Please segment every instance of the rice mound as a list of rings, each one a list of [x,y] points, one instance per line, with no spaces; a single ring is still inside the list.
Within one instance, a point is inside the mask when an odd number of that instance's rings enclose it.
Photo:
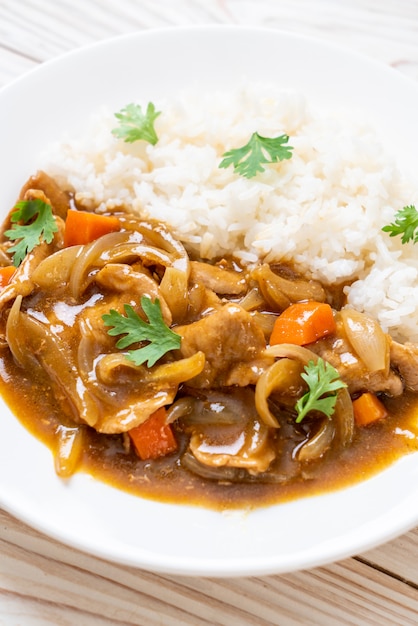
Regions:
[[[142,141],[130,144],[115,138],[110,131],[118,125],[113,112],[102,108],[78,137],[66,137],[43,153],[40,167],[77,192],[77,199],[84,207],[98,207],[102,212],[122,205],[143,216],[167,222],[178,237],[200,256],[208,259],[232,254],[246,264],[261,260],[269,262],[290,262],[300,271],[326,283],[352,283],[346,289],[348,304],[375,317],[396,339],[418,341],[418,262],[411,242],[402,246],[399,237],[390,237],[380,229],[394,220],[394,212],[417,201],[417,190],[404,180],[394,161],[387,156],[371,126],[342,111],[333,112],[312,108],[302,94],[282,90],[272,85],[245,84],[226,93],[193,90],[166,101],[154,101],[157,110],[162,112],[154,123],[159,139],[155,147]],[[235,174],[233,168],[219,169],[223,152],[246,144],[254,130],[269,137],[287,134],[294,149],[292,159],[267,166],[264,172],[250,180]]]

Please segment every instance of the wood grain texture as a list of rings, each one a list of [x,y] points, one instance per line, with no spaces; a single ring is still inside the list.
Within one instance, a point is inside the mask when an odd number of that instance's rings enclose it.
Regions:
[[[218,579],[165,576],[117,565],[80,552],[46,537],[0,510],[0,626],[99,625],[196,626],[217,625],[262,626],[266,625],[295,626],[404,626],[415,625],[418,620],[418,528],[376,549],[328,566],[281,576]],[[411,0],[0,0],[0,87],[41,63],[76,48],[106,38],[145,29],[184,24],[230,23],[266,26],[317,37],[348,47],[390,65],[414,80],[418,80],[418,1]]]
[[[411,580],[400,579],[393,572],[372,568],[365,560],[349,559],[321,568],[279,576],[216,579],[160,575],[110,563],[80,552],[51,540],[0,511],[0,526],[2,530],[0,544],[0,586],[5,604],[16,611],[16,595],[35,613],[41,606],[51,612],[54,605],[76,617],[77,612],[87,615],[93,625],[97,619],[116,624],[179,624],[192,625],[221,624],[226,626],[234,622],[251,626],[273,624],[342,624],[379,624],[383,626],[394,624],[415,625],[418,612],[418,583],[415,572],[411,570]],[[414,531],[380,549],[380,565],[384,565],[386,549],[395,564],[403,558],[405,539],[415,544],[418,540],[418,531]]]
[[[411,77],[418,78],[418,47],[416,41],[418,22],[418,8],[415,0],[321,0],[157,0],[58,0],[3,0],[0,4],[0,48],[36,62],[41,62],[77,47],[109,37],[144,29],[176,25],[211,23],[232,23],[271,27],[325,39],[346,46],[390,64]],[[2,66],[7,65],[7,59],[0,58],[0,79],[9,77]]]

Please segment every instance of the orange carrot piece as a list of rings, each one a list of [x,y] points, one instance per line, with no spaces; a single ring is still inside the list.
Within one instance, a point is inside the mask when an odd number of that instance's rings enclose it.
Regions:
[[[93,213],[87,211],[69,210],[66,218],[64,236],[64,244],[66,247],[74,245],[86,244],[91,242],[106,234],[116,231],[120,229],[120,222],[116,216],[109,216]]]
[[[270,345],[285,343],[289,343],[302,346],[314,342],[318,339],[335,332],[336,327],[332,309],[329,304],[313,301],[306,301],[292,304],[282,312],[275,322],[270,339]]]
[[[16,270],[15,266],[9,265],[11,266],[5,266],[0,268],[0,289],[2,289],[8,285],[10,281],[11,278]]]
[[[374,393],[370,392],[366,392],[353,401],[354,421],[359,426],[365,426],[376,421],[387,417],[388,413],[384,405]]]
[[[138,455],[142,460],[155,459],[173,452],[177,449],[177,443],[170,425],[165,423],[166,417],[166,410],[164,406],[156,411],[144,422],[128,432]]]

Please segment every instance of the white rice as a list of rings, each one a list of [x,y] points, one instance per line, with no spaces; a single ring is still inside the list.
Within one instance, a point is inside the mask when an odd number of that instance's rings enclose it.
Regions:
[[[313,109],[302,95],[283,91],[270,85],[244,85],[227,93],[189,92],[169,101],[153,101],[160,113],[155,125],[160,140],[154,147],[141,141],[130,145],[114,138],[110,130],[117,125],[113,111],[102,109],[79,137],[70,137],[49,148],[39,166],[76,190],[78,199],[87,206],[99,206],[101,211],[123,205],[144,216],[162,220],[171,226],[176,234],[202,257],[211,258],[232,253],[247,264],[259,260],[292,262],[298,269],[326,283],[353,282],[347,290],[349,304],[374,316],[395,338],[418,342],[418,256],[413,244],[402,245],[399,237],[391,238],[380,229],[393,220],[395,212],[406,205],[418,202],[418,192],[403,179],[395,164],[387,155],[369,126],[340,111],[333,114]],[[219,169],[224,151],[244,145],[255,130],[266,136],[289,135],[294,151],[290,160],[267,166],[265,172],[250,180],[233,173],[233,168]]]

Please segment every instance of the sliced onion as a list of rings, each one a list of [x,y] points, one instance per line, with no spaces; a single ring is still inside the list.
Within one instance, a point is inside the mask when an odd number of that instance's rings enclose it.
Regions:
[[[336,424],[336,435],[339,445],[344,447],[350,444],[352,441],[354,433],[354,416],[353,407],[350,395],[347,388],[343,388],[338,391],[333,419]]]
[[[287,308],[290,305],[291,301],[286,294],[282,292],[278,279],[279,277],[271,271],[268,265],[257,266],[252,272],[251,277],[256,280],[257,280],[261,294],[266,302],[276,311],[280,312]]]
[[[325,417],[322,422],[321,426],[316,434],[300,447],[297,453],[297,459],[304,462],[315,460],[321,457],[330,447],[334,438],[336,428],[333,421]]]
[[[342,309],[340,314],[347,337],[356,353],[370,372],[382,371],[388,375],[390,364],[390,347],[388,337],[383,331],[378,323],[370,317],[353,309]]]
[[[267,341],[270,336],[273,330],[274,325],[277,318],[277,315],[269,313],[263,313],[255,311],[250,313],[251,316],[262,330],[266,338]]]
[[[202,372],[205,364],[205,356],[202,351],[198,351],[194,355],[168,363],[163,364],[148,368],[143,365],[137,365],[132,361],[126,357],[125,353],[114,353],[108,354],[97,360],[96,369],[97,378],[103,383],[107,385],[114,385],[123,382],[123,371],[127,372],[132,371],[138,384],[149,384],[153,383],[162,385],[166,384],[170,385],[174,384],[178,385],[193,378]]]
[[[347,387],[338,390],[336,403],[334,413],[331,420],[327,419],[323,427],[314,437],[318,437],[316,441],[312,441],[312,447],[309,441],[300,448],[298,457],[301,460],[313,459],[315,454],[322,449],[321,455],[326,450],[326,442],[331,439],[331,434],[338,441],[338,445],[343,447],[348,445],[352,440],[354,432],[354,419],[352,403]],[[315,364],[319,357],[309,349],[291,344],[279,344],[267,348],[266,354],[280,358],[297,359],[306,365],[312,360]],[[328,429],[327,423],[330,423],[329,430]]]
[[[84,422],[91,426],[95,425],[100,413],[97,399],[90,393],[80,377],[70,352],[65,344],[51,332],[50,326],[39,321],[20,311],[20,305],[18,297],[15,302],[16,310],[12,309],[6,330],[9,346],[13,356],[21,367],[28,369],[41,366],[59,391],[59,394],[66,398],[67,404],[71,410],[75,420]]]
[[[184,272],[189,276],[190,272],[190,266],[189,257],[183,245],[179,240],[175,238],[163,223],[141,221],[134,226],[133,231],[141,233],[150,244],[155,247],[168,252],[173,257],[173,266]]]
[[[82,252],[82,245],[78,246],[73,246],[65,248],[56,252],[42,260],[32,273],[31,278],[35,284],[43,289],[50,290],[56,289],[65,285],[69,281],[72,267],[76,258]]]
[[[199,394],[198,398],[190,397],[182,399],[178,401],[188,412],[184,414],[186,426],[231,425],[241,425],[248,421],[251,417],[257,417],[254,408],[254,393],[248,388],[242,388],[234,391],[226,392],[218,390],[212,390]]]
[[[205,355],[201,350],[191,356],[158,366],[147,370],[146,377],[147,382],[157,382],[162,381],[166,383],[174,383],[179,384],[189,380],[200,374],[204,368],[206,360]]]
[[[20,325],[21,317],[21,310],[22,296],[18,294],[10,310],[7,320],[5,338],[14,359],[19,366],[30,370],[39,369],[40,365],[32,350],[28,347],[26,334],[22,332]]]
[[[300,361],[306,366],[312,360],[315,364],[318,360],[319,356],[307,348],[293,344],[288,344],[285,343],[272,346],[266,349],[265,354],[269,356],[284,358],[296,359]]]
[[[346,388],[338,391],[334,413],[331,419],[325,418],[318,432],[299,448],[297,455],[298,460],[305,462],[315,460],[321,457],[330,447],[334,440],[339,447],[344,447],[350,444],[352,440],[354,432],[354,419],[352,403],[350,396]]]
[[[300,375],[302,371],[302,365],[297,361],[286,358],[277,361],[266,370],[265,370],[256,383],[255,396],[255,402],[257,413],[266,425],[275,428],[279,428],[279,424],[277,420],[271,412],[268,405],[268,399],[273,391],[278,391],[284,393],[294,386],[296,381],[300,381]]]
[[[68,427],[60,425],[57,431],[57,447],[54,458],[55,472],[62,478],[66,478],[74,474],[82,456],[84,444],[84,427]]]
[[[94,278],[95,274],[92,270],[101,268],[110,263],[114,264],[131,263],[137,259],[141,259],[145,266],[152,265],[158,265],[166,268],[161,287],[161,292],[173,314],[176,321],[181,321],[186,313],[188,304],[187,291],[190,268],[188,256],[182,244],[174,239],[170,233],[162,225],[137,222],[135,231],[119,231],[105,235],[86,245],[76,259],[71,272],[69,283],[70,292],[74,298],[78,298]]]
[[[239,301],[240,306],[247,311],[253,311],[265,304],[265,301],[258,287],[254,287],[249,290],[245,296]]]
[[[292,280],[287,279],[272,271],[268,264],[262,264],[254,269],[251,276],[259,282],[260,288],[267,301],[276,301],[280,306],[286,299],[289,303],[307,300],[313,300],[319,302],[324,302],[326,298],[325,290],[319,282],[312,280],[304,280],[300,279]]]
[[[184,319],[188,310],[189,299],[188,298],[188,274],[185,272],[175,267],[167,267],[165,271],[159,287],[163,298],[170,310],[173,320],[177,323],[181,323]]]
[[[165,422],[168,424],[172,423],[191,414],[194,408],[195,398],[189,397],[185,397],[177,400],[167,409]]]
[[[129,234],[117,231],[103,236],[84,246],[81,252],[76,258],[72,268],[69,282],[69,286],[71,294],[75,299],[79,299],[87,285],[87,276],[91,267],[104,252],[111,250],[119,244],[124,242],[129,238]]]
[[[144,265],[160,265],[166,267],[171,266],[175,260],[171,254],[165,251],[143,243],[129,241],[116,246],[111,250],[105,252],[99,256],[95,262],[99,265],[103,265],[106,263],[130,263],[139,258],[143,261]]]

